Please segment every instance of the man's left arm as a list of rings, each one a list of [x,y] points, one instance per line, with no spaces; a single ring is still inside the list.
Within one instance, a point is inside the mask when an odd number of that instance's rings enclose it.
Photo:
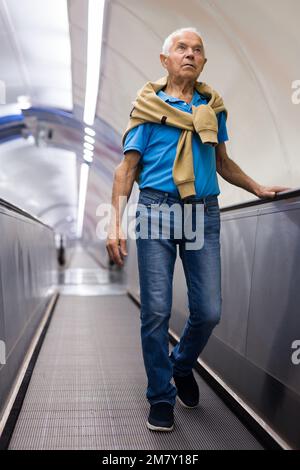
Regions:
[[[243,172],[239,166],[232,160],[228,156],[226,148],[225,142],[222,142],[217,145],[215,149],[216,153],[216,167],[218,174],[228,182],[236,186],[240,187],[253,194],[260,198],[273,198],[276,193],[291,189],[286,187],[276,186],[265,186],[261,185],[255,181]]]

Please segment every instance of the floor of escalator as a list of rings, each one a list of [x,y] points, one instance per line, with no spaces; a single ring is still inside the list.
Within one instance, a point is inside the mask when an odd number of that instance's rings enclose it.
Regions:
[[[110,267],[105,267],[80,245],[77,245],[73,250],[70,262],[65,269],[60,270],[58,279],[59,285],[59,292],[63,295],[81,295],[85,296],[94,295],[118,295],[126,293],[126,281],[124,271],[116,266]]]
[[[157,450],[248,449],[262,449],[261,445],[202,379],[196,376],[201,392],[201,402],[199,408],[187,409],[176,403],[174,432],[168,433],[152,432],[146,426],[149,408],[145,395],[147,385],[140,342],[139,307],[127,296],[125,280],[115,271],[112,282],[109,272],[101,267],[81,247],[75,253],[69,266],[61,279],[60,294],[31,378],[29,386],[9,445],[9,449],[109,449],[114,450],[131,449]]]

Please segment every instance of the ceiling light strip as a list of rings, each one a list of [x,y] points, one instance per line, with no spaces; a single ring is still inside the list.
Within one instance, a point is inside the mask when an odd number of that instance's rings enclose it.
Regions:
[[[89,166],[86,162],[81,164],[80,175],[80,185],[79,190],[78,207],[77,228],[77,232],[76,234],[78,238],[81,238],[82,234],[84,215],[87,190],[87,186],[89,173]]]
[[[102,41],[103,20],[104,14],[105,0],[89,0],[88,11],[88,31],[87,54],[87,65],[86,88],[84,115],[84,121],[88,126],[92,126],[94,122],[97,102],[99,82],[100,72]]]

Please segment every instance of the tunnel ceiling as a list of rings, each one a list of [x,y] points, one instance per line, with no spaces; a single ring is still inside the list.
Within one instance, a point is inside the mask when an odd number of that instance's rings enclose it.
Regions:
[[[208,61],[199,79],[210,84],[222,94],[229,113],[227,122],[229,137],[227,145],[230,157],[240,165],[245,172],[260,183],[267,185],[299,186],[300,176],[300,167],[297,159],[299,140],[297,129],[289,124],[299,121],[299,108],[292,103],[292,84],[299,76],[299,58],[300,40],[298,20],[300,16],[300,3],[296,0],[242,0],[190,0],[186,2],[179,0],[111,0],[107,5],[103,38],[102,64],[97,107],[97,118],[104,119],[120,136],[124,131],[136,92],[147,80],[154,80],[166,74],[159,61],[159,55],[163,41],[168,34],[179,27],[195,26],[203,35]],[[72,57],[73,100],[76,107],[84,107],[87,4],[78,0],[69,0],[69,10]],[[221,206],[255,199],[254,195],[229,184],[219,177]]]
[[[91,226],[96,224],[95,215],[97,201],[110,199],[113,170],[122,157],[120,137],[126,126],[136,92],[146,81],[156,79],[166,74],[158,59],[163,41],[168,34],[179,27],[194,26],[203,34],[208,60],[200,79],[210,84],[222,94],[229,112],[227,125],[230,140],[227,144],[230,157],[240,165],[244,171],[261,184],[276,184],[299,187],[300,167],[298,162],[299,132],[291,123],[299,122],[299,108],[292,103],[292,83],[299,78],[299,32],[300,2],[296,0],[206,0],[159,0],[111,0],[106,2],[103,38],[102,61],[95,125],[97,132],[97,144],[88,188],[86,218]],[[72,151],[72,143],[77,154],[77,165],[81,158],[80,147],[86,79],[87,21],[88,2],[80,0],[23,0],[21,9],[19,0],[0,0],[0,21],[1,41],[0,60],[1,80],[5,82],[7,104],[14,103],[19,95],[29,95],[33,105],[73,111],[77,124],[71,132],[56,122],[53,141],[46,144]],[[220,205],[253,200],[255,196],[220,179]]]
[[[16,102],[18,97],[23,95],[30,96],[33,105],[51,106],[71,110],[73,106],[71,72],[71,59],[67,3],[60,0],[43,1],[37,0],[26,0],[22,2],[18,0],[0,0],[0,28],[1,34],[0,71],[0,79],[6,83],[6,102]]]

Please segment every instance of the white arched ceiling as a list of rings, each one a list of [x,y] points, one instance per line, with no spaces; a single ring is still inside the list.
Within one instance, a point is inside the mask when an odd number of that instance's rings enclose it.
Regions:
[[[16,102],[18,97],[22,95],[29,96],[33,105],[41,105],[57,107],[65,109],[72,109],[71,59],[67,0],[53,0],[49,1],[41,0],[0,0],[0,39],[1,43],[0,60],[0,80],[4,81],[6,86],[6,95],[7,102]]]
[[[19,96],[28,96],[32,106],[49,107],[72,110],[72,85],[70,41],[67,0],[23,0],[0,0],[0,79],[5,85],[5,105],[0,106],[0,116],[14,115],[21,111],[15,106]],[[32,140],[18,139],[0,145],[0,197],[39,217],[58,231],[66,234],[70,237],[75,235],[78,202],[77,195],[76,155],[72,152],[59,148],[36,147]]]
[[[294,188],[300,186],[300,167],[297,157],[300,137],[297,126],[299,120],[300,106],[292,103],[292,82],[300,78],[299,64],[300,36],[299,32],[300,2],[296,0],[225,0],[190,0],[186,2],[179,0],[111,0],[106,17],[100,86],[97,109],[97,115],[106,121],[121,135],[125,128],[136,92],[146,81],[156,79],[165,74],[159,62],[159,55],[163,39],[176,28],[187,26],[195,26],[201,31],[205,42],[208,62],[200,79],[210,84],[222,94],[229,112],[228,127],[230,140],[227,145],[230,156],[253,178],[262,184],[280,184]],[[220,202],[224,205],[255,199],[253,195],[231,185],[219,178],[221,189]],[[78,5],[78,1],[70,2]]]
[[[0,145],[0,197],[39,218],[45,223],[64,233],[70,237],[75,236],[76,230],[77,208],[78,203],[77,194],[76,155],[72,152],[55,148],[37,147],[30,138],[26,141],[19,139]]]

